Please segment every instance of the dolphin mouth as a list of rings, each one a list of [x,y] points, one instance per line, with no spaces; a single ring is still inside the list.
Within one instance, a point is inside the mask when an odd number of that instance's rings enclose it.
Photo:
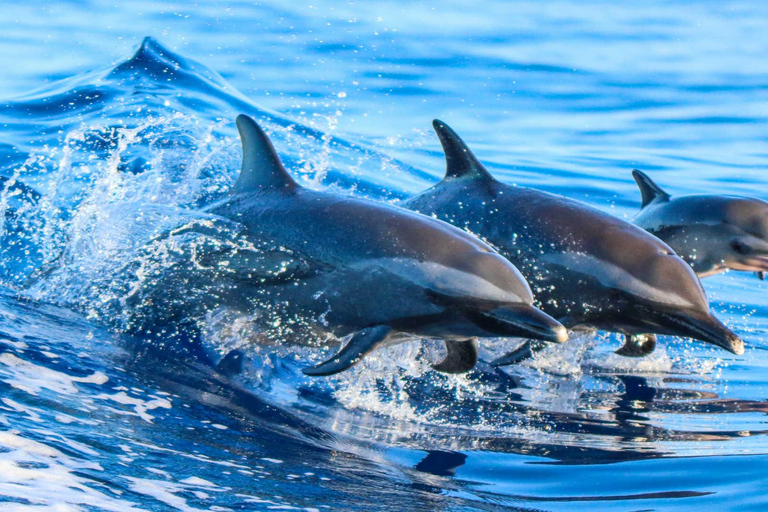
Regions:
[[[522,304],[507,305],[490,310],[482,311],[472,315],[472,319],[475,324],[488,331],[499,336],[512,337],[523,337],[561,343],[568,339],[568,333],[565,327],[547,314],[530,305]]]
[[[673,329],[675,335],[688,337],[717,346],[730,352],[737,355],[742,355],[745,350],[743,341],[720,321],[710,314],[680,313],[678,314],[668,314],[664,315],[669,327]]]

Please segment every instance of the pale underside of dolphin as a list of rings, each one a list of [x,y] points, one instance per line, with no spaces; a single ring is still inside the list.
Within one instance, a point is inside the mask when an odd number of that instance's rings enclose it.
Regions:
[[[283,166],[266,134],[252,118],[242,115],[236,119],[243,146],[243,168],[229,195],[206,208],[204,212],[242,225],[240,236],[251,245],[263,248],[259,252],[219,250],[195,256],[202,264],[221,269],[218,285],[208,297],[211,307],[228,306],[246,311],[254,305],[285,308],[290,317],[301,316],[312,329],[342,338],[347,342],[337,354],[321,364],[303,371],[309,375],[330,375],[349,368],[378,347],[415,338],[438,338],[446,341],[447,357],[434,368],[449,373],[469,371],[477,361],[477,338],[507,336],[523,336],[560,342],[568,338],[564,327],[533,306],[532,291],[517,269],[484,242],[446,223],[398,207],[304,188],[294,181]],[[225,358],[228,367],[239,358]]]
[[[727,195],[707,194],[672,196],[666,192],[644,173],[633,169],[632,174],[640,189],[642,197],[641,211],[633,218],[634,223],[663,240],[691,265],[699,277],[707,277],[727,270],[754,271],[762,279],[768,269],[768,203],[760,199]]]
[[[626,334],[626,342],[618,353],[628,356],[645,356],[655,348],[656,334],[678,335],[702,340],[738,354],[743,352],[743,342],[711,315],[703,289],[691,268],[665,244],[632,224],[571,199],[527,188],[506,185],[493,178],[456,133],[437,119],[433,124],[445,151],[447,166],[446,176],[439,184],[403,202],[402,206],[439,218],[480,236],[520,269],[534,291],[538,306],[566,326],[602,329]],[[543,345],[526,343],[518,350],[498,360],[495,364],[510,364],[525,358]]]

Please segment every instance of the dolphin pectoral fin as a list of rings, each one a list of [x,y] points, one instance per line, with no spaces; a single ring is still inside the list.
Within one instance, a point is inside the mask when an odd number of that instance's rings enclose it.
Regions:
[[[546,346],[546,344],[538,340],[526,340],[523,344],[516,349],[498,358],[491,362],[491,365],[495,367],[507,366],[515,364],[531,358],[537,352],[543,350]]]
[[[445,340],[445,346],[447,351],[447,355],[441,362],[431,366],[439,372],[453,374],[464,373],[472,369],[478,361],[478,353],[477,340],[473,337],[472,339],[459,341],[453,340]]]
[[[366,355],[372,351],[384,341],[392,331],[391,327],[383,325],[363,329],[353,334],[345,345],[339,351],[334,357],[315,366],[306,368],[302,370],[305,375],[314,376],[326,376],[335,374],[343,371],[351,367],[361,361]]]
[[[614,353],[626,357],[643,357],[652,353],[655,348],[657,339],[655,334],[637,334],[633,335],[626,335],[624,345]]]
[[[755,273],[757,277],[761,280],[765,280],[766,274],[766,272],[764,271],[759,271]]]

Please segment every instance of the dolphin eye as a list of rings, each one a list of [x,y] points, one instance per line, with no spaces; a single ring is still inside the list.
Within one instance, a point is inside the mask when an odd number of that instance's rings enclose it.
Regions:
[[[751,251],[751,247],[749,245],[738,239],[733,239],[729,242],[734,251],[740,254],[747,254]]]

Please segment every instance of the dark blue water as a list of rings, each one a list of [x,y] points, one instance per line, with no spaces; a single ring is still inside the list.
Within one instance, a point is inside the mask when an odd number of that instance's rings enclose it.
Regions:
[[[628,219],[640,203],[629,169],[646,169],[672,193],[727,192],[767,198],[768,112],[767,8],[748,2],[539,4],[368,2],[247,4],[51,2],[3,6],[0,98],[0,174],[8,180],[0,199],[2,234],[0,255],[0,507],[4,510],[326,510],[704,510],[764,510],[768,452],[766,417],[768,286],[750,275],[728,273],[704,281],[713,308],[749,345],[742,358],[669,337],[651,357],[641,361],[614,356],[618,338],[580,335],[502,373],[482,364],[467,376],[439,376],[428,367],[439,355],[437,346],[400,345],[379,352],[351,371],[329,379],[307,379],[299,373],[318,349],[248,345],[248,320],[224,311],[208,319],[206,346],[211,354],[246,345],[245,372],[229,379],[202,365],[136,349],[145,341],[118,334],[135,288],[147,284],[164,258],[147,259],[141,248],[162,231],[200,216],[194,210],[224,193],[238,173],[240,151],[233,120],[238,113],[252,114],[266,127],[290,170],[307,186],[385,200],[401,198],[435,183],[443,169],[442,152],[429,124],[437,116],[458,130],[489,168],[506,182],[528,185],[574,197]],[[502,342],[480,354],[487,361],[506,347]]]

